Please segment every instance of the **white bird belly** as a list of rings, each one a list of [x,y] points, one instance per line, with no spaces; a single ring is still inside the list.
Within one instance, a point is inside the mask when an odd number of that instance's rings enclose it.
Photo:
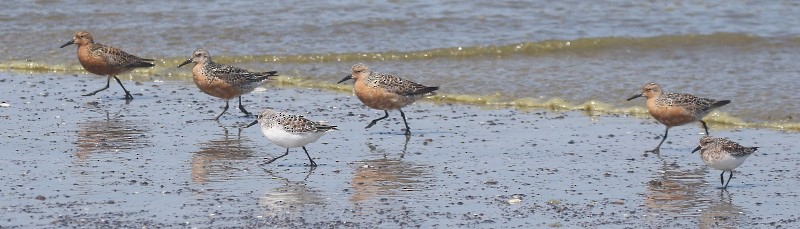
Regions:
[[[286,131],[282,128],[262,128],[262,132],[269,141],[279,146],[286,148],[290,148],[301,147],[313,142],[319,139],[325,133],[323,132],[292,133]]]
[[[722,157],[717,159],[711,160],[706,160],[706,164],[711,167],[718,170],[729,171],[733,170],[739,166],[744,162],[747,157],[748,156],[742,157],[737,157],[739,158],[729,155],[725,155]]]

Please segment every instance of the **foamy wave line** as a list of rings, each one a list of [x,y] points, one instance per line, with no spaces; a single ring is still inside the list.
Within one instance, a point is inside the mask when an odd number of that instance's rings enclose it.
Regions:
[[[666,35],[640,38],[636,37],[612,37],[584,38],[572,40],[552,40],[518,43],[505,45],[487,46],[452,47],[423,50],[406,51],[370,52],[346,53],[305,54],[279,56],[273,55],[259,55],[239,57],[221,57],[229,62],[242,62],[253,61],[291,63],[311,63],[369,61],[397,61],[420,60],[438,58],[472,58],[489,57],[494,58],[515,55],[540,56],[563,52],[582,53],[594,53],[632,49],[648,50],[668,48],[694,48],[704,46],[723,46],[738,47],[755,44],[764,43],[768,45],[775,45],[765,41],[769,39],[746,34],[734,33],[716,33],[704,35]]]
[[[651,118],[645,107],[633,107],[623,108],[596,101],[589,101],[578,104],[561,99],[552,99],[545,101],[529,98],[514,98],[510,99],[499,95],[476,95],[454,94],[440,94],[429,98],[426,101],[442,104],[459,104],[483,106],[488,108],[505,109],[511,108],[521,110],[544,109],[554,111],[583,111],[588,115],[611,114],[627,115],[639,118]],[[800,123],[782,122],[766,122],[760,123],[746,122],[741,119],[723,112],[715,112],[706,117],[707,122],[731,128],[765,128],[783,130],[800,131]],[[298,77],[278,77],[273,84],[280,86],[315,88],[346,93],[352,92],[351,85],[336,84]],[[0,66],[0,68],[31,72],[58,72],[83,71],[82,67],[67,67],[61,66],[51,67],[34,63],[25,62],[23,63],[2,63],[12,67]],[[153,75],[152,70],[145,69],[135,71],[131,75],[133,79],[142,80],[153,79],[147,76]],[[190,79],[190,73],[174,75],[166,75],[169,79],[180,80]]]
[[[651,118],[648,110],[644,107],[617,107],[611,104],[595,101],[588,101],[581,103],[574,103],[558,98],[542,101],[537,99],[527,98],[509,99],[499,95],[486,95],[482,96],[459,94],[444,94],[440,93],[423,100],[439,104],[454,104],[473,105],[480,106],[492,109],[509,109],[528,110],[543,109],[557,112],[566,111],[582,111],[589,115],[615,114],[626,115],[638,118],[647,119]],[[800,123],[780,122],[768,122],[760,123],[746,122],[741,119],[724,112],[715,111],[708,115],[704,120],[713,125],[718,125],[724,128],[765,128],[781,130],[800,131]],[[346,93],[352,93],[352,87],[348,85],[336,84],[300,78],[280,77],[275,81],[275,85],[284,86],[310,88],[316,88]]]
[[[465,95],[441,94],[427,98],[436,103],[452,103],[485,106],[492,108],[506,109],[511,108],[522,110],[539,109],[544,109],[557,112],[564,111],[582,111],[589,115],[614,114],[628,115],[633,117],[647,119],[651,118],[650,114],[646,107],[629,107],[625,108],[612,106],[613,105],[596,101],[589,101],[578,104],[569,102],[562,99],[551,99],[546,101],[542,101],[528,98],[523,98],[509,101],[498,98],[500,97]],[[724,128],[766,128],[780,130],[800,131],[800,123],[780,122],[766,122],[760,123],[746,122],[728,113],[716,111],[710,114],[704,119],[707,123],[719,125]]]
[[[651,37],[611,37],[583,38],[572,40],[550,40],[491,46],[452,47],[410,51],[365,52],[347,53],[336,53],[281,55],[215,56],[215,60],[222,63],[251,63],[268,62],[291,63],[315,63],[369,61],[403,61],[440,58],[458,59],[463,58],[494,58],[515,55],[542,56],[565,52],[576,53],[600,53],[604,52],[635,49],[642,50],[649,50],[685,48],[694,48],[706,46],[712,46],[740,48],[744,46],[761,45],[765,47],[772,47],[778,45],[787,45],[791,46],[800,45],[800,38],[792,38],[779,40],[738,33],[715,33],[702,35],[693,34],[685,35],[666,35]],[[62,65],[51,65],[29,61],[13,61],[0,63],[0,69],[36,72],[81,71],[80,65],[73,60],[72,64]],[[186,56],[157,58],[156,66],[152,71],[161,72],[166,68],[172,68],[184,61]]]

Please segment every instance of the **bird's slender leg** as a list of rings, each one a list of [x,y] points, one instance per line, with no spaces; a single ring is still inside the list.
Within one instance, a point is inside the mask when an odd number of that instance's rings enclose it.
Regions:
[[[645,152],[650,152],[658,154],[660,151],[660,147],[664,142],[667,139],[669,127],[667,127],[665,131],[664,137],[663,138],[656,148],[652,150],[651,150]]]
[[[402,117],[406,128],[405,133],[406,137],[407,136],[411,135],[410,128],[407,122],[406,117],[404,113],[401,109],[397,109],[400,111],[401,115],[401,117]]]
[[[221,113],[211,120],[217,120],[226,112],[229,107],[229,103],[226,99],[226,105]]]
[[[264,164],[269,164],[280,158],[284,157],[284,156],[288,155],[289,151],[289,148],[287,148],[285,153],[282,155],[271,159]]]
[[[386,115],[382,117],[371,121],[370,124],[369,124],[364,128],[366,129],[371,127],[375,125],[377,122],[378,121],[388,118],[389,114],[388,115],[388,111],[384,110],[385,114]]]
[[[706,122],[705,122],[701,120],[700,121],[702,124],[704,128],[706,136],[707,135],[709,135],[708,128]]]
[[[107,84],[102,88],[100,89],[87,94],[82,95],[85,96],[90,96],[94,95],[99,92],[105,90],[109,88],[111,77],[112,79],[112,76],[108,76],[107,80]],[[121,83],[120,84],[121,86]],[[124,87],[123,88],[124,90]]]
[[[733,175],[733,171],[731,171],[733,170],[729,171],[729,178],[727,182],[725,183],[724,188],[725,189],[726,189],[728,185],[731,180]]]
[[[315,167],[317,166],[317,164],[310,156],[305,146],[302,147],[306,154],[310,162],[310,166]]]
[[[725,186],[724,185],[725,183],[724,180],[724,174],[725,172],[724,169],[720,175],[720,177],[721,185]]]
[[[130,100],[134,98],[133,97],[130,93],[123,85],[118,77],[114,76],[113,77],[118,83],[121,86],[125,93],[126,94],[125,97],[126,100]],[[107,86],[106,89],[108,86],[107,84]]]
[[[242,100],[240,95],[239,98],[239,108],[241,112],[245,113],[247,117],[251,116],[251,113],[246,110],[245,109],[243,105],[242,104],[241,100]]]

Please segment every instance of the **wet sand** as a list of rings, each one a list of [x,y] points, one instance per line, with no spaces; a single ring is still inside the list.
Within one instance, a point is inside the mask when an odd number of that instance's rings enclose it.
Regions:
[[[266,141],[257,127],[240,128],[253,120],[232,107],[218,122],[204,120],[215,116],[225,102],[201,93],[190,81],[166,82],[123,82],[136,99],[126,104],[118,84],[89,98],[79,95],[102,87],[104,76],[29,75],[0,72],[0,99],[8,105],[0,108],[4,154],[0,164],[1,227],[226,227],[230,226],[319,227],[482,227],[565,228],[588,227],[606,228],[679,227],[770,227],[799,225],[795,206],[799,205],[798,133],[763,129],[721,129],[711,123],[712,136],[730,138],[747,146],[760,146],[760,150],[737,169],[727,191],[719,189],[719,171],[708,169],[691,150],[697,145],[702,129],[697,124],[673,128],[659,155],[643,153],[657,144],[664,127],[653,120],[614,115],[590,116],[580,112],[530,111],[420,102],[405,109],[413,135],[407,139],[401,132],[402,121],[398,112],[369,130],[362,129],[370,120],[380,117],[383,112],[366,108],[351,94],[311,89],[269,86],[244,97],[248,111],[255,112],[265,107],[304,114],[312,120],[326,120],[340,128],[306,147],[319,166],[311,170],[301,149],[292,149],[289,155],[271,164],[263,164],[264,159],[280,155],[285,150]]]

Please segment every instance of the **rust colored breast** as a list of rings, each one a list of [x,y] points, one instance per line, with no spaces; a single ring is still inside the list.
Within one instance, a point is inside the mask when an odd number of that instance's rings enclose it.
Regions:
[[[79,61],[84,68],[86,70],[94,74],[101,75],[110,76],[118,74],[121,72],[120,69],[116,69],[109,66],[101,56],[93,56],[89,49],[87,44],[78,48],[77,53]]]
[[[669,127],[684,125],[698,120],[693,116],[691,112],[684,108],[679,106],[657,106],[655,103],[655,99],[648,99],[647,104],[648,109],[650,113],[656,120],[665,125]]]
[[[399,109],[413,103],[413,100],[410,100],[404,96],[399,95],[394,93],[387,92],[380,88],[371,87],[367,85],[362,81],[357,81],[354,86],[355,93],[359,100],[367,106],[374,109],[385,110],[392,110]]]
[[[240,96],[242,94],[240,90],[232,85],[221,80],[217,78],[212,77],[208,77],[202,73],[202,65],[196,65],[193,69],[193,80],[197,87],[203,92],[209,95],[219,98],[227,100]]]

